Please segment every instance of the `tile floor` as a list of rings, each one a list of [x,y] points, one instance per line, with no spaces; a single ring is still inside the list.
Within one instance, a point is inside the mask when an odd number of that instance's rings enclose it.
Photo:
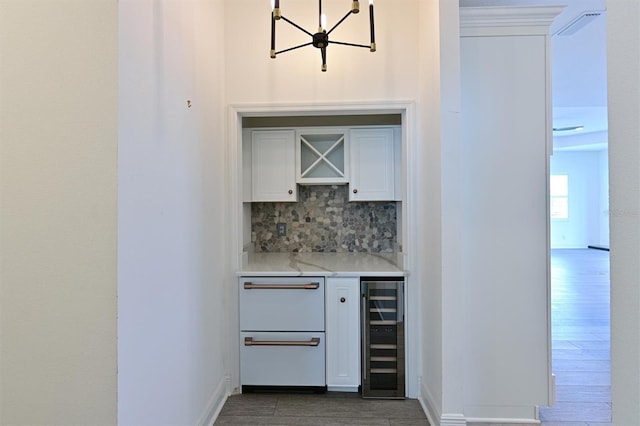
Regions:
[[[329,393],[323,394],[281,394],[259,393],[230,396],[214,425],[247,425],[346,426],[356,425],[377,426],[429,426],[428,422],[422,408],[417,400],[382,400],[362,399],[359,394]]]
[[[553,250],[551,258],[552,274],[552,334],[553,370],[556,375],[557,393],[554,407],[541,407],[540,412],[543,426],[609,426],[611,422],[609,304],[609,251],[584,249],[580,250]],[[429,424],[417,400],[367,400],[360,398],[359,394],[322,394],[257,394],[235,395],[228,399],[215,425],[326,425],[408,426]]]

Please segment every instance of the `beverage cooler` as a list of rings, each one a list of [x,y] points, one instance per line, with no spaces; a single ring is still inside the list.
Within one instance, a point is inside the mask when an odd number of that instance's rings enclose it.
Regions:
[[[400,278],[361,278],[362,310],[362,378],[362,397],[367,398],[405,398],[405,355],[404,332],[404,281]]]

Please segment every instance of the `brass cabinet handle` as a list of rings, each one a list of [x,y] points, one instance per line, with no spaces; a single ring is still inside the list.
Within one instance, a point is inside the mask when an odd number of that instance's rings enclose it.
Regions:
[[[340,300],[341,303],[345,303],[346,302],[346,298],[345,297],[341,297]]]
[[[318,289],[320,285],[318,282],[314,282],[302,284],[255,284],[251,282],[244,282],[244,289],[287,289],[285,290],[293,289],[310,290],[314,290]]]
[[[293,190],[289,189],[288,192],[289,195],[293,194]]]
[[[312,338],[307,341],[279,341],[267,340],[261,341],[255,340],[251,337],[245,337],[244,342],[244,346],[308,346],[317,347],[320,342],[320,338]]]
[[[353,193],[356,194],[357,194],[358,190],[357,189],[353,189]]]

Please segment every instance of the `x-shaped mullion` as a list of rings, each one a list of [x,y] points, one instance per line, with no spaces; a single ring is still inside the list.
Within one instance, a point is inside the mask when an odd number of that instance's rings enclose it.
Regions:
[[[344,176],[344,173],[333,165],[325,156],[328,155],[344,140],[344,136],[341,136],[324,154],[319,152],[313,145],[302,136],[300,136],[301,139],[309,149],[315,153],[318,157],[302,174],[303,177],[309,172],[315,168],[321,161],[325,161],[339,176]]]

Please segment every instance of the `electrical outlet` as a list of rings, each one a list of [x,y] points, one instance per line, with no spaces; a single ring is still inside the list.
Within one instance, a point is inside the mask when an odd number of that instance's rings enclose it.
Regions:
[[[277,223],[276,229],[277,227],[277,236],[282,237],[286,236],[286,223]]]

